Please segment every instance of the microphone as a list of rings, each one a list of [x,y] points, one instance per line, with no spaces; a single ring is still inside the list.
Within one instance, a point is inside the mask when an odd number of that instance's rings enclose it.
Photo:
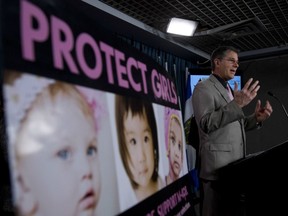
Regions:
[[[267,94],[274,98],[279,102],[282,107],[282,109],[283,109],[285,113],[287,118],[288,118],[288,114],[283,104],[278,97],[275,96],[272,92],[268,91]]]

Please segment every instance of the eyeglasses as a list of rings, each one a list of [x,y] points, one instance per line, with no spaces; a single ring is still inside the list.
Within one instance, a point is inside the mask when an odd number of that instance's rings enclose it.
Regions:
[[[239,64],[239,61],[234,60],[236,59],[230,58],[223,58],[221,59],[231,62],[234,66],[235,62],[239,67],[240,62]]]

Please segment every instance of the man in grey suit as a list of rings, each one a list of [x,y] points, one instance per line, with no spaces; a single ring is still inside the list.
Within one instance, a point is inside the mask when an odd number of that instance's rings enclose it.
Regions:
[[[202,204],[202,216],[216,216],[235,215],[230,210],[226,203],[222,203],[225,199],[224,195],[219,186],[217,170],[218,169],[232,162],[245,157],[246,147],[246,142],[245,131],[260,128],[263,121],[267,119],[272,113],[272,108],[268,100],[266,101],[265,106],[261,107],[261,100],[257,101],[254,113],[248,116],[244,115],[242,108],[249,104],[256,96],[260,87],[258,81],[253,82],[251,77],[239,92],[237,82],[232,93],[230,86],[227,86],[228,81],[233,78],[239,65],[238,58],[238,50],[232,47],[225,46],[220,47],[213,51],[211,58],[212,73],[209,78],[198,83],[193,92],[192,101],[195,117],[199,132],[200,145],[199,149],[200,165],[200,177],[203,191]]]

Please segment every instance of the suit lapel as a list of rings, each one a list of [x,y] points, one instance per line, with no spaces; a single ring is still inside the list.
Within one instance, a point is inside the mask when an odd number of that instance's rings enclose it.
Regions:
[[[214,85],[214,86],[216,89],[221,95],[225,100],[227,103],[230,102],[230,99],[227,93],[227,91],[223,86],[217,79],[214,75],[211,74],[209,78],[209,79]]]

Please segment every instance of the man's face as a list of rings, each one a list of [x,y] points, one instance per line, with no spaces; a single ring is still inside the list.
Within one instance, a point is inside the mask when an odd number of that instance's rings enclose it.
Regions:
[[[236,52],[232,51],[227,51],[226,55],[222,58],[220,59],[218,58],[214,60],[215,64],[215,66],[214,73],[216,74],[226,81],[233,79],[237,69],[239,66],[238,60],[238,56]]]

